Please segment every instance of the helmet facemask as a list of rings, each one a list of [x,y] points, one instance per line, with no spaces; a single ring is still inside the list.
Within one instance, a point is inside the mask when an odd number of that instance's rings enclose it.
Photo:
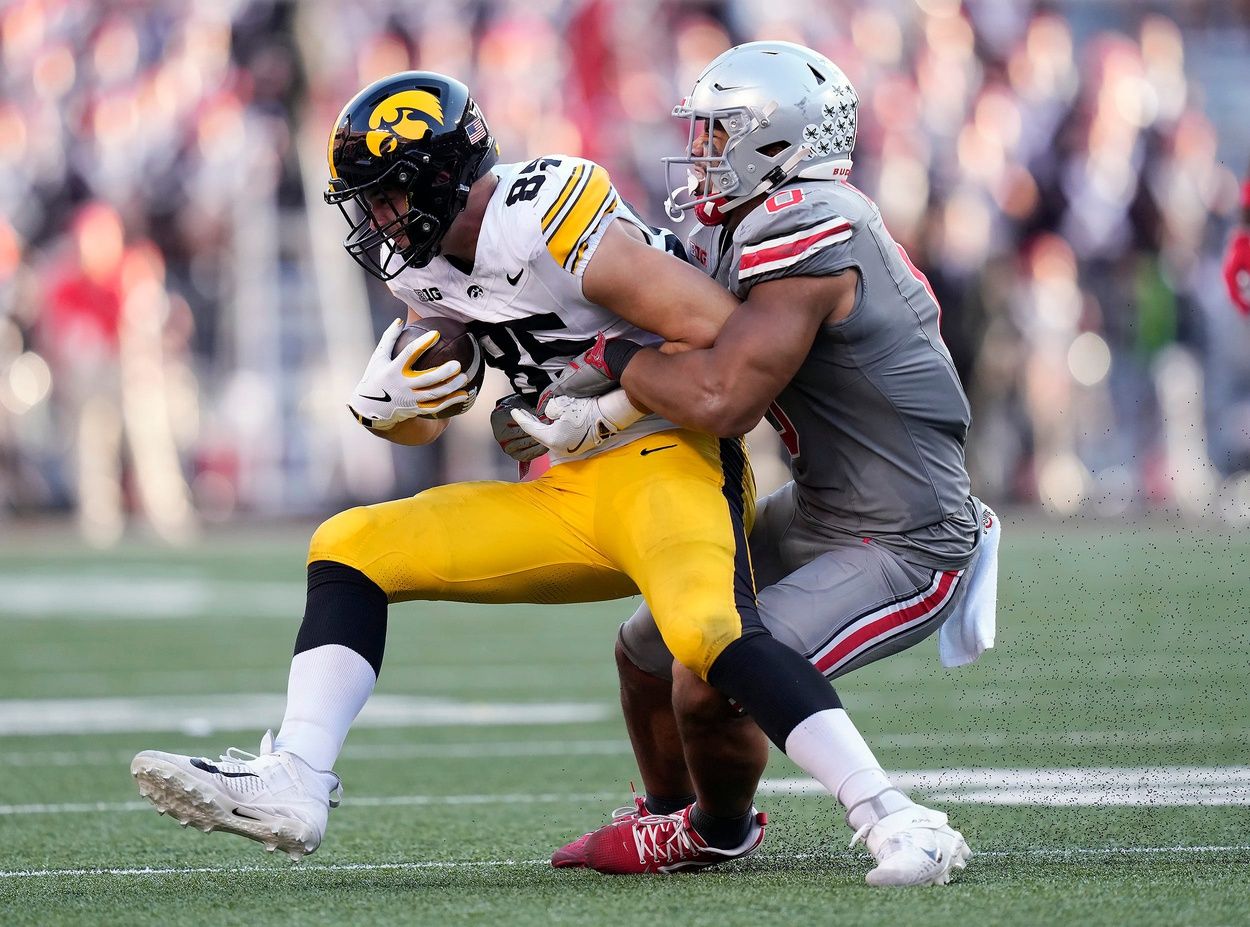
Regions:
[[[679,220],[684,211],[694,209],[697,217],[705,224],[714,225],[724,221],[730,198],[743,186],[742,179],[732,165],[730,158],[735,149],[759,124],[759,120],[750,110],[743,108],[707,111],[698,111],[682,104],[673,109],[673,115],[688,120],[688,136],[684,156],[661,158],[665,168],[666,188],[672,191],[665,207],[671,218]],[[685,183],[674,183],[674,171],[680,167],[686,171]],[[726,137],[722,145],[717,142],[716,129],[722,130]],[[701,155],[695,149],[701,141]]]
[[[423,268],[439,253],[441,242],[451,222],[463,208],[468,194],[467,186],[456,183],[450,172],[427,162],[424,166],[399,161],[373,181],[349,188],[342,180],[333,180],[325,198],[328,203],[338,205],[351,228],[343,244],[348,253],[370,273],[383,280],[390,280],[408,267]],[[442,209],[431,208],[431,201],[437,203]]]

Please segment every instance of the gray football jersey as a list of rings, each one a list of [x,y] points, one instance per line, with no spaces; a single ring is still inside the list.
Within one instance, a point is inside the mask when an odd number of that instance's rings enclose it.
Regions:
[[[769,409],[769,417],[791,454],[798,513],[817,531],[854,535],[886,545],[910,561],[937,569],[963,569],[975,550],[978,523],[965,464],[965,443],[971,417],[969,405],[939,331],[940,309],[925,280],[886,229],[875,203],[843,181],[806,181],[787,185],[747,215],[728,238],[723,227],[700,228],[691,235],[687,257],[742,299],[754,285],[783,277],[833,275],[854,267],[861,277],[853,311],[841,322],[821,326],[809,354],[795,376]]]

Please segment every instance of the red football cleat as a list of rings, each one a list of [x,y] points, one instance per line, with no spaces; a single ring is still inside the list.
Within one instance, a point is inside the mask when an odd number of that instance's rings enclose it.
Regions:
[[[554,868],[581,868],[587,865],[584,853],[586,843],[593,833],[584,834],[573,841],[561,847],[554,852],[550,859]],[[647,816],[649,813],[646,807],[644,798],[635,794],[632,805],[615,809],[612,813],[612,820],[607,827],[621,823],[624,819]]]
[[[583,865],[602,873],[615,874],[671,873],[698,870],[752,854],[762,845],[767,817],[765,813],[754,812],[754,820],[748,836],[740,846],[730,849],[711,848],[688,822],[691,806],[676,814],[663,816],[653,815],[624,816],[585,837],[581,850]]]

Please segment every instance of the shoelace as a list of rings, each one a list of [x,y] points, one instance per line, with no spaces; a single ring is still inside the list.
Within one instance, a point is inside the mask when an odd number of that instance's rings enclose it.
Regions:
[[[245,763],[261,759],[258,755],[236,747],[232,746],[227,748],[224,754],[219,755],[219,760],[226,762],[240,762]],[[342,783],[336,775],[336,787],[330,791],[328,801],[329,807],[336,808],[341,804],[343,793]]]
[[[665,816],[647,815],[639,818],[632,832],[639,863],[644,865],[648,862],[669,862],[687,855],[695,855],[701,849],[694,841],[683,817],[679,814]],[[665,838],[664,832],[669,828],[673,828],[672,833]]]
[[[858,843],[866,841],[866,837],[875,825],[876,822],[870,822],[860,827],[854,834],[848,846],[848,849],[854,848]]]
[[[646,816],[645,800],[640,797],[635,796],[633,803],[629,806],[624,806],[613,810],[611,814],[612,822],[615,823],[623,819],[634,817],[641,817]]]
[[[616,823],[624,819],[637,816],[641,818],[649,814],[645,804],[645,799],[637,794],[635,783],[631,780],[629,784],[632,798],[630,806],[624,806],[613,810],[611,817],[612,823]]]
[[[897,832],[889,837],[872,855],[880,862],[897,851],[912,846],[918,846],[913,829],[905,829]],[[867,847],[866,839],[868,835],[878,822],[871,822],[858,829],[848,845],[848,849],[854,847],[857,843],[864,842]]]

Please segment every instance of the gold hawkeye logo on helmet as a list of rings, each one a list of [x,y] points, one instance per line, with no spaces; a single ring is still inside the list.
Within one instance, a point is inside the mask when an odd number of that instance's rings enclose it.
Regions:
[[[388,97],[375,107],[369,118],[369,131],[366,135],[366,145],[374,155],[379,156],[395,150],[401,140],[415,141],[424,137],[430,130],[430,121],[443,125],[443,113],[440,99],[432,93],[422,90],[405,90]]]

